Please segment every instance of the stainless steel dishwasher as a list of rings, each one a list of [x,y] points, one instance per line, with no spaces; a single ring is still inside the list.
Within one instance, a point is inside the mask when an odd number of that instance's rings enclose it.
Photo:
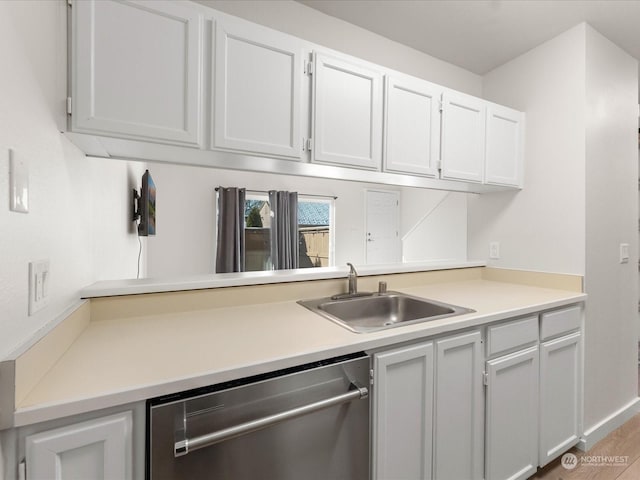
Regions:
[[[370,360],[363,352],[223,384],[153,399],[147,401],[147,480],[196,480],[203,479],[226,480],[310,480],[367,480],[369,476],[370,428],[368,395]]]

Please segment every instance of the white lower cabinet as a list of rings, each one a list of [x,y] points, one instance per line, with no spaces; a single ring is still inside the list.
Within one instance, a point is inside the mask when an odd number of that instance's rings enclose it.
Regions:
[[[26,436],[26,461],[27,479],[32,480],[45,480],[108,479],[132,480],[132,413],[128,411]]]
[[[482,376],[483,366],[482,340],[480,331],[474,331],[436,340],[435,410],[434,417],[434,464],[433,477],[438,480],[482,479],[484,475],[483,463],[484,407]]]
[[[541,343],[540,350],[540,429],[539,462],[542,467],[560,455],[578,442],[581,434],[581,372],[580,347],[581,335],[579,331],[575,333]]]
[[[485,471],[487,480],[508,479],[512,480],[527,478],[536,472],[538,460],[538,391],[539,357],[538,345],[488,361],[486,367],[486,426],[485,449]]]
[[[432,432],[434,353],[433,343],[429,342],[380,353],[374,355],[374,386],[373,407],[375,421],[373,423],[373,459],[372,478],[377,480],[388,479],[432,479]]]

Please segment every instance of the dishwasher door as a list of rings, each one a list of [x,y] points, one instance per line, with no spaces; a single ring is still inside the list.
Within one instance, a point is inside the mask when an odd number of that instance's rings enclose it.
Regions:
[[[185,393],[149,400],[147,404],[147,480],[197,480],[201,479],[222,480],[268,479],[279,480],[356,480],[369,478],[370,429],[368,396],[370,364],[369,357],[361,353]]]

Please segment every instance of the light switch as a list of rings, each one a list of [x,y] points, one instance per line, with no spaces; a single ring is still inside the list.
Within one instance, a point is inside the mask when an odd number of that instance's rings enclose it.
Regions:
[[[499,259],[500,257],[500,242],[493,241],[495,242],[490,242],[489,247],[489,258],[492,259]]]
[[[26,160],[20,156],[18,156],[14,150],[9,149],[9,162],[10,210],[22,213],[28,213],[29,181],[29,175],[28,164]]]
[[[43,308],[48,304],[49,296],[49,285],[50,281],[49,268],[49,260],[42,260],[29,263],[29,315],[32,315]]]
[[[619,247],[619,254],[620,262],[621,264],[630,262],[629,261],[629,244],[625,243],[621,243]]]

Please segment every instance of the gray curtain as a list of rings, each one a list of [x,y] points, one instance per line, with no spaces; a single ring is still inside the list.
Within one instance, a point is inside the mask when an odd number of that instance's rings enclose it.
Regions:
[[[217,243],[216,260],[216,273],[237,272],[245,271],[245,236],[244,213],[246,192],[244,188],[230,187],[218,187]]]
[[[273,270],[298,268],[299,264],[298,214],[298,192],[278,191],[273,190],[269,192],[269,200],[271,212],[270,239],[271,259]]]

